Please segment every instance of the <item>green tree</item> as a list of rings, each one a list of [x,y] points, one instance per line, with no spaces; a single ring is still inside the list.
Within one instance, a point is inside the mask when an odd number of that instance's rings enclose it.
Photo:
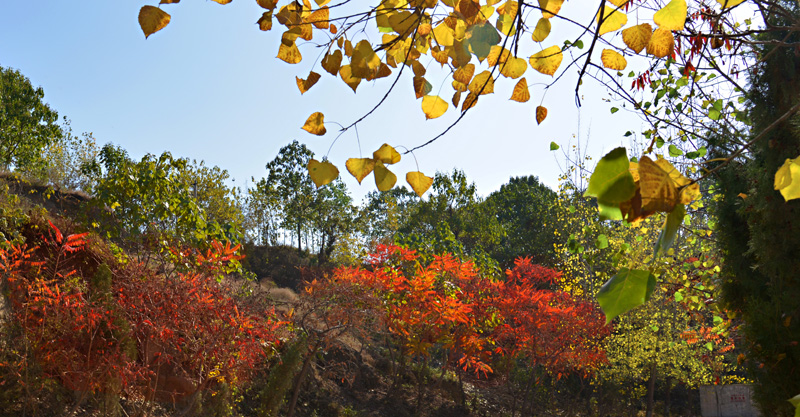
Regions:
[[[84,171],[84,167],[89,164],[97,158],[100,150],[97,145],[95,139],[90,132],[78,136],[73,133],[69,120],[65,119],[61,127],[63,135],[43,148],[41,155],[43,163],[23,168],[23,174],[36,180],[62,189],[75,190],[80,190],[92,194],[92,180]]]
[[[62,133],[58,123],[58,114],[43,102],[44,92],[42,88],[34,88],[31,84],[29,79],[16,70],[9,68],[0,67],[0,167],[7,170],[12,167],[16,169],[32,169],[44,163],[41,154],[44,149],[59,139]]]

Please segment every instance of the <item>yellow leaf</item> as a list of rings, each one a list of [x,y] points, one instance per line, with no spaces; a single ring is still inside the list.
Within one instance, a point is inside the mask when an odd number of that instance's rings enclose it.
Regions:
[[[381,61],[380,57],[375,53],[369,41],[365,40],[361,40],[356,45],[353,52],[350,64],[352,75],[361,78],[368,78],[380,67]]]
[[[676,31],[683,29],[687,15],[687,5],[686,0],[671,0],[668,4],[654,14],[653,19],[656,24],[662,29]]]
[[[311,71],[307,79],[303,80],[296,76],[296,83],[302,95],[311,88],[320,78],[320,74],[313,71]]]
[[[386,168],[382,162],[377,161],[374,168],[374,175],[377,188],[381,191],[387,191],[391,189],[395,184],[397,179],[396,175]]]
[[[289,46],[282,42],[280,45],[279,50],[277,57],[278,58],[290,64],[296,64],[302,61],[302,56],[298,48],[293,41]]]
[[[312,158],[309,162],[307,167],[311,178],[317,188],[325,185],[331,182],[337,178],[339,174],[338,168],[329,162],[325,161],[320,162]]]
[[[800,198],[800,157],[793,159],[786,159],[784,163],[775,174],[774,185],[775,190],[780,191],[786,201]]]
[[[351,158],[346,161],[346,167],[349,172],[356,178],[359,184],[360,184],[363,179],[373,171],[375,165],[375,161],[370,158]]]
[[[322,67],[328,72],[332,75],[338,75],[339,71],[343,57],[341,50],[336,50],[331,53],[326,54],[321,63]]]
[[[671,175],[658,164],[654,162],[647,156],[643,156],[640,160],[638,170],[640,179],[639,184],[641,196],[641,206],[643,211],[652,212],[658,211],[667,213],[671,212],[674,207],[680,202],[679,194]]]
[[[614,70],[621,71],[625,69],[627,65],[627,61],[622,55],[615,51],[610,49],[603,49],[601,56],[601,60],[605,68],[608,68]]]
[[[670,163],[666,159],[658,158],[655,162],[659,167],[670,175],[670,177],[678,190],[680,194],[680,203],[685,205],[700,197],[700,193],[699,184],[693,182],[682,174]]]
[[[473,64],[467,64],[457,69],[453,74],[453,79],[465,85],[469,83],[474,75],[475,65]]]
[[[634,180],[634,182],[638,182],[640,178],[639,176],[638,169],[639,164],[636,162],[630,162],[629,165],[629,170],[631,173]]]
[[[431,54],[438,63],[442,66],[448,63],[449,56],[449,52],[445,49],[440,49],[439,46],[434,46],[431,50]]]
[[[325,6],[309,14],[307,21],[312,24],[318,29],[328,29],[330,25],[330,21],[329,10],[327,6]]]
[[[425,75],[427,71],[423,64],[422,64],[417,60],[415,60],[411,62],[412,69],[414,73],[415,77],[421,77]]]
[[[413,77],[413,83],[415,94],[417,99],[421,98],[429,94],[432,89],[432,85],[423,77]]]
[[[506,62],[500,65],[500,74],[508,78],[515,79],[521,77],[526,71],[528,67],[527,63],[524,59],[520,58],[511,58]]]
[[[141,8],[139,14],[138,19],[140,26],[144,33],[146,38],[167,26],[170,21],[171,16],[157,7],[147,5]]]
[[[477,94],[470,92],[464,100],[462,104],[462,108],[461,111],[464,112],[473,107],[476,105],[479,97]]]
[[[744,2],[746,0],[717,0],[718,3],[723,6],[723,10],[725,8],[731,8],[736,6]]]
[[[267,31],[271,30],[272,26],[272,12],[271,10],[267,12],[264,12],[257,22],[258,26],[259,24],[259,29],[263,31]]]
[[[455,36],[454,30],[448,26],[444,23],[441,23],[433,29],[434,38],[439,45],[444,47],[448,46],[452,46],[454,44]]]
[[[258,5],[263,8],[266,9],[271,10],[275,8],[276,8],[278,0],[256,0]]]
[[[597,21],[599,25],[602,19],[602,22],[599,29],[599,35],[618,30],[624,26],[627,22],[627,16],[623,13],[619,11],[615,11],[616,7],[610,6],[603,6],[602,18],[600,13],[597,14]]]
[[[159,4],[175,4],[180,2],[180,0],[160,0]]]
[[[544,50],[531,56],[529,60],[532,68],[543,74],[552,76],[557,70],[562,62],[563,56],[560,47],[556,46],[552,46]]]
[[[448,103],[444,100],[438,96],[431,95],[427,95],[422,98],[422,109],[427,119],[434,119],[439,117],[445,113],[448,107]]]
[[[495,45],[490,48],[490,52],[487,58],[487,62],[489,66],[494,66],[499,63],[503,63],[507,62],[508,58],[511,57],[510,51],[506,49],[499,45]]]
[[[532,35],[532,39],[537,42],[541,42],[547,38],[550,33],[551,29],[551,24],[549,19],[540,18],[537,23]]]
[[[618,7],[621,7],[625,5],[629,0],[607,0],[611,3]]]
[[[652,35],[647,46],[647,53],[659,58],[663,58],[672,55],[674,48],[674,38],[672,32],[665,29],[657,28],[652,34]]]
[[[469,91],[477,95],[482,95],[489,94],[493,93],[494,81],[491,72],[486,70],[481,73],[475,76],[470,83],[468,87]]]
[[[340,67],[339,74],[342,80],[355,92],[357,88],[361,81],[361,79],[353,76],[351,72],[350,65],[345,65]]]
[[[622,35],[623,41],[627,46],[638,54],[648,45],[652,34],[652,29],[651,25],[647,23],[643,23],[623,30]]]
[[[565,0],[538,0],[539,5],[543,12],[543,17],[547,19],[551,18],[556,15],[557,15]]]
[[[217,2],[218,4],[222,4],[223,5],[228,4],[232,2],[232,0],[211,0]]]
[[[536,118],[537,124],[541,124],[545,119],[547,116],[548,111],[545,107],[541,106],[537,106],[536,111]]]
[[[452,99],[452,104],[457,108],[460,101],[462,91],[456,91],[453,96]]]
[[[320,136],[324,135],[326,133],[326,129],[324,126],[324,116],[322,112],[316,112],[309,116],[302,129],[312,134]]]
[[[530,94],[526,80],[523,76],[515,86],[512,95],[510,99],[519,102],[527,102],[530,98]]]
[[[425,192],[432,186],[433,178],[426,176],[421,172],[417,171],[415,172],[408,172],[406,176],[406,181],[412,188],[419,197],[422,197]]]
[[[377,162],[384,164],[395,164],[401,160],[401,155],[391,146],[387,144],[383,144],[377,151],[373,152],[373,159]]]

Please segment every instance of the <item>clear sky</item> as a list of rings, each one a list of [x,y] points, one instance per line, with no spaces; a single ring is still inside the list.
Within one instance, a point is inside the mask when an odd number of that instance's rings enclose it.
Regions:
[[[427,122],[412,91],[412,72],[407,70],[386,103],[357,128],[342,135],[327,154],[339,128],[333,122],[348,126],[374,106],[392,82],[392,78],[360,83],[357,94],[315,64],[314,69],[323,75],[321,81],[302,97],[295,83],[295,75],[305,78],[322,50],[311,43],[300,46],[305,61],[293,66],[276,59],[282,26],[276,24],[272,32],[261,32],[255,23],[263,10],[252,0],[239,0],[223,7],[211,1],[188,1],[161,7],[172,15],[170,26],[146,40],[137,22],[139,7],[158,1],[54,0],[4,0],[0,9],[0,66],[17,68],[45,91],[45,100],[63,116],[70,118],[75,132],[92,132],[101,145],[110,141],[128,150],[133,157],[169,151],[175,156],[194,158],[229,170],[238,186],[267,175],[264,165],[276,156],[279,148],[296,139],[310,147],[320,157],[326,154],[339,169],[356,200],[375,188],[371,176],[360,185],[343,168],[346,158],[369,154],[383,143],[412,148],[439,134],[459,116],[452,108],[442,117]],[[509,100],[515,81],[504,79],[496,84],[494,95],[484,96],[463,121],[435,143],[415,152],[420,170],[431,176],[435,172],[462,168],[483,195],[489,195],[512,176],[535,175],[552,187],[556,187],[562,153],[548,151],[551,140],[565,146],[589,138],[589,154],[598,159],[606,150],[630,143],[623,133],[640,129],[639,120],[623,111],[610,115],[607,91],[594,85],[584,89],[584,107],[577,109],[574,98],[575,66],[562,81],[548,92],[543,103],[549,110],[548,118],[538,127],[533,112],[542,99],[541,84],[531,88],[531,101],[521,104]],[[308,116],[316,110],[324,112],[328,134],[319,138],[300,129]],[[445,73],[435,71],[439,63],[431,62],[427,78],[448,102],[451,95]],[[413,157],[407,154],[394,170],[402,184],[407,171],[417,170]],[[581,13],[589,8],[573,0],[561,9],[567,13]],[[551,79],[528,69],[528,84],[547,82]],[[563,41],[554,27],[553,41],[545,46]]]

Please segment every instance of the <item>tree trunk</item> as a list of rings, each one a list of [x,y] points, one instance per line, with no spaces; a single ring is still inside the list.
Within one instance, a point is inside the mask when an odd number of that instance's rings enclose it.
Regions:
[[[653,417],[654,400],[654,396],[656,376],[656,362],[652,362],[651,369],[650,378],[648,382],[647,393],[647,406],[646,417]]]
[[[301,255],[302,254],[301,241],[302,243],[301,228],[299,222],[297,225],[297,229],[298,243],[297,241],[298,247],[298,251]]]
[[[665,381],[666,381],[666,389],[665,404],[665,408],[664,415],[667,417],[671,417],[671,394],[672,384],[671,386],[672,381],[671,378],[667,377]]]
[[[311,363],[319,348],[319,342],[317,342],[308,354],[304,361],[302,369],[294,383],[292,396],[286,416],[289,417],[293,417],[296,407],[297,401],[299,397],[300,390],[307,374],[311,366]]]

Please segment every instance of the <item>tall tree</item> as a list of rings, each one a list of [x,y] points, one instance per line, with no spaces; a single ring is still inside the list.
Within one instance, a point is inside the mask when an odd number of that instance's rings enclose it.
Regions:
[[[46,147],[56,141],[61,135],[61,130],[57,122],[58,114],[43,102],[44,92],[41,87],[34,88],[29,79],[16,70],[9,68],[0,67],[0,167],[7,170],[12,166],[17,169],[29,168],[33,165],[42,164],[41,151]]]

